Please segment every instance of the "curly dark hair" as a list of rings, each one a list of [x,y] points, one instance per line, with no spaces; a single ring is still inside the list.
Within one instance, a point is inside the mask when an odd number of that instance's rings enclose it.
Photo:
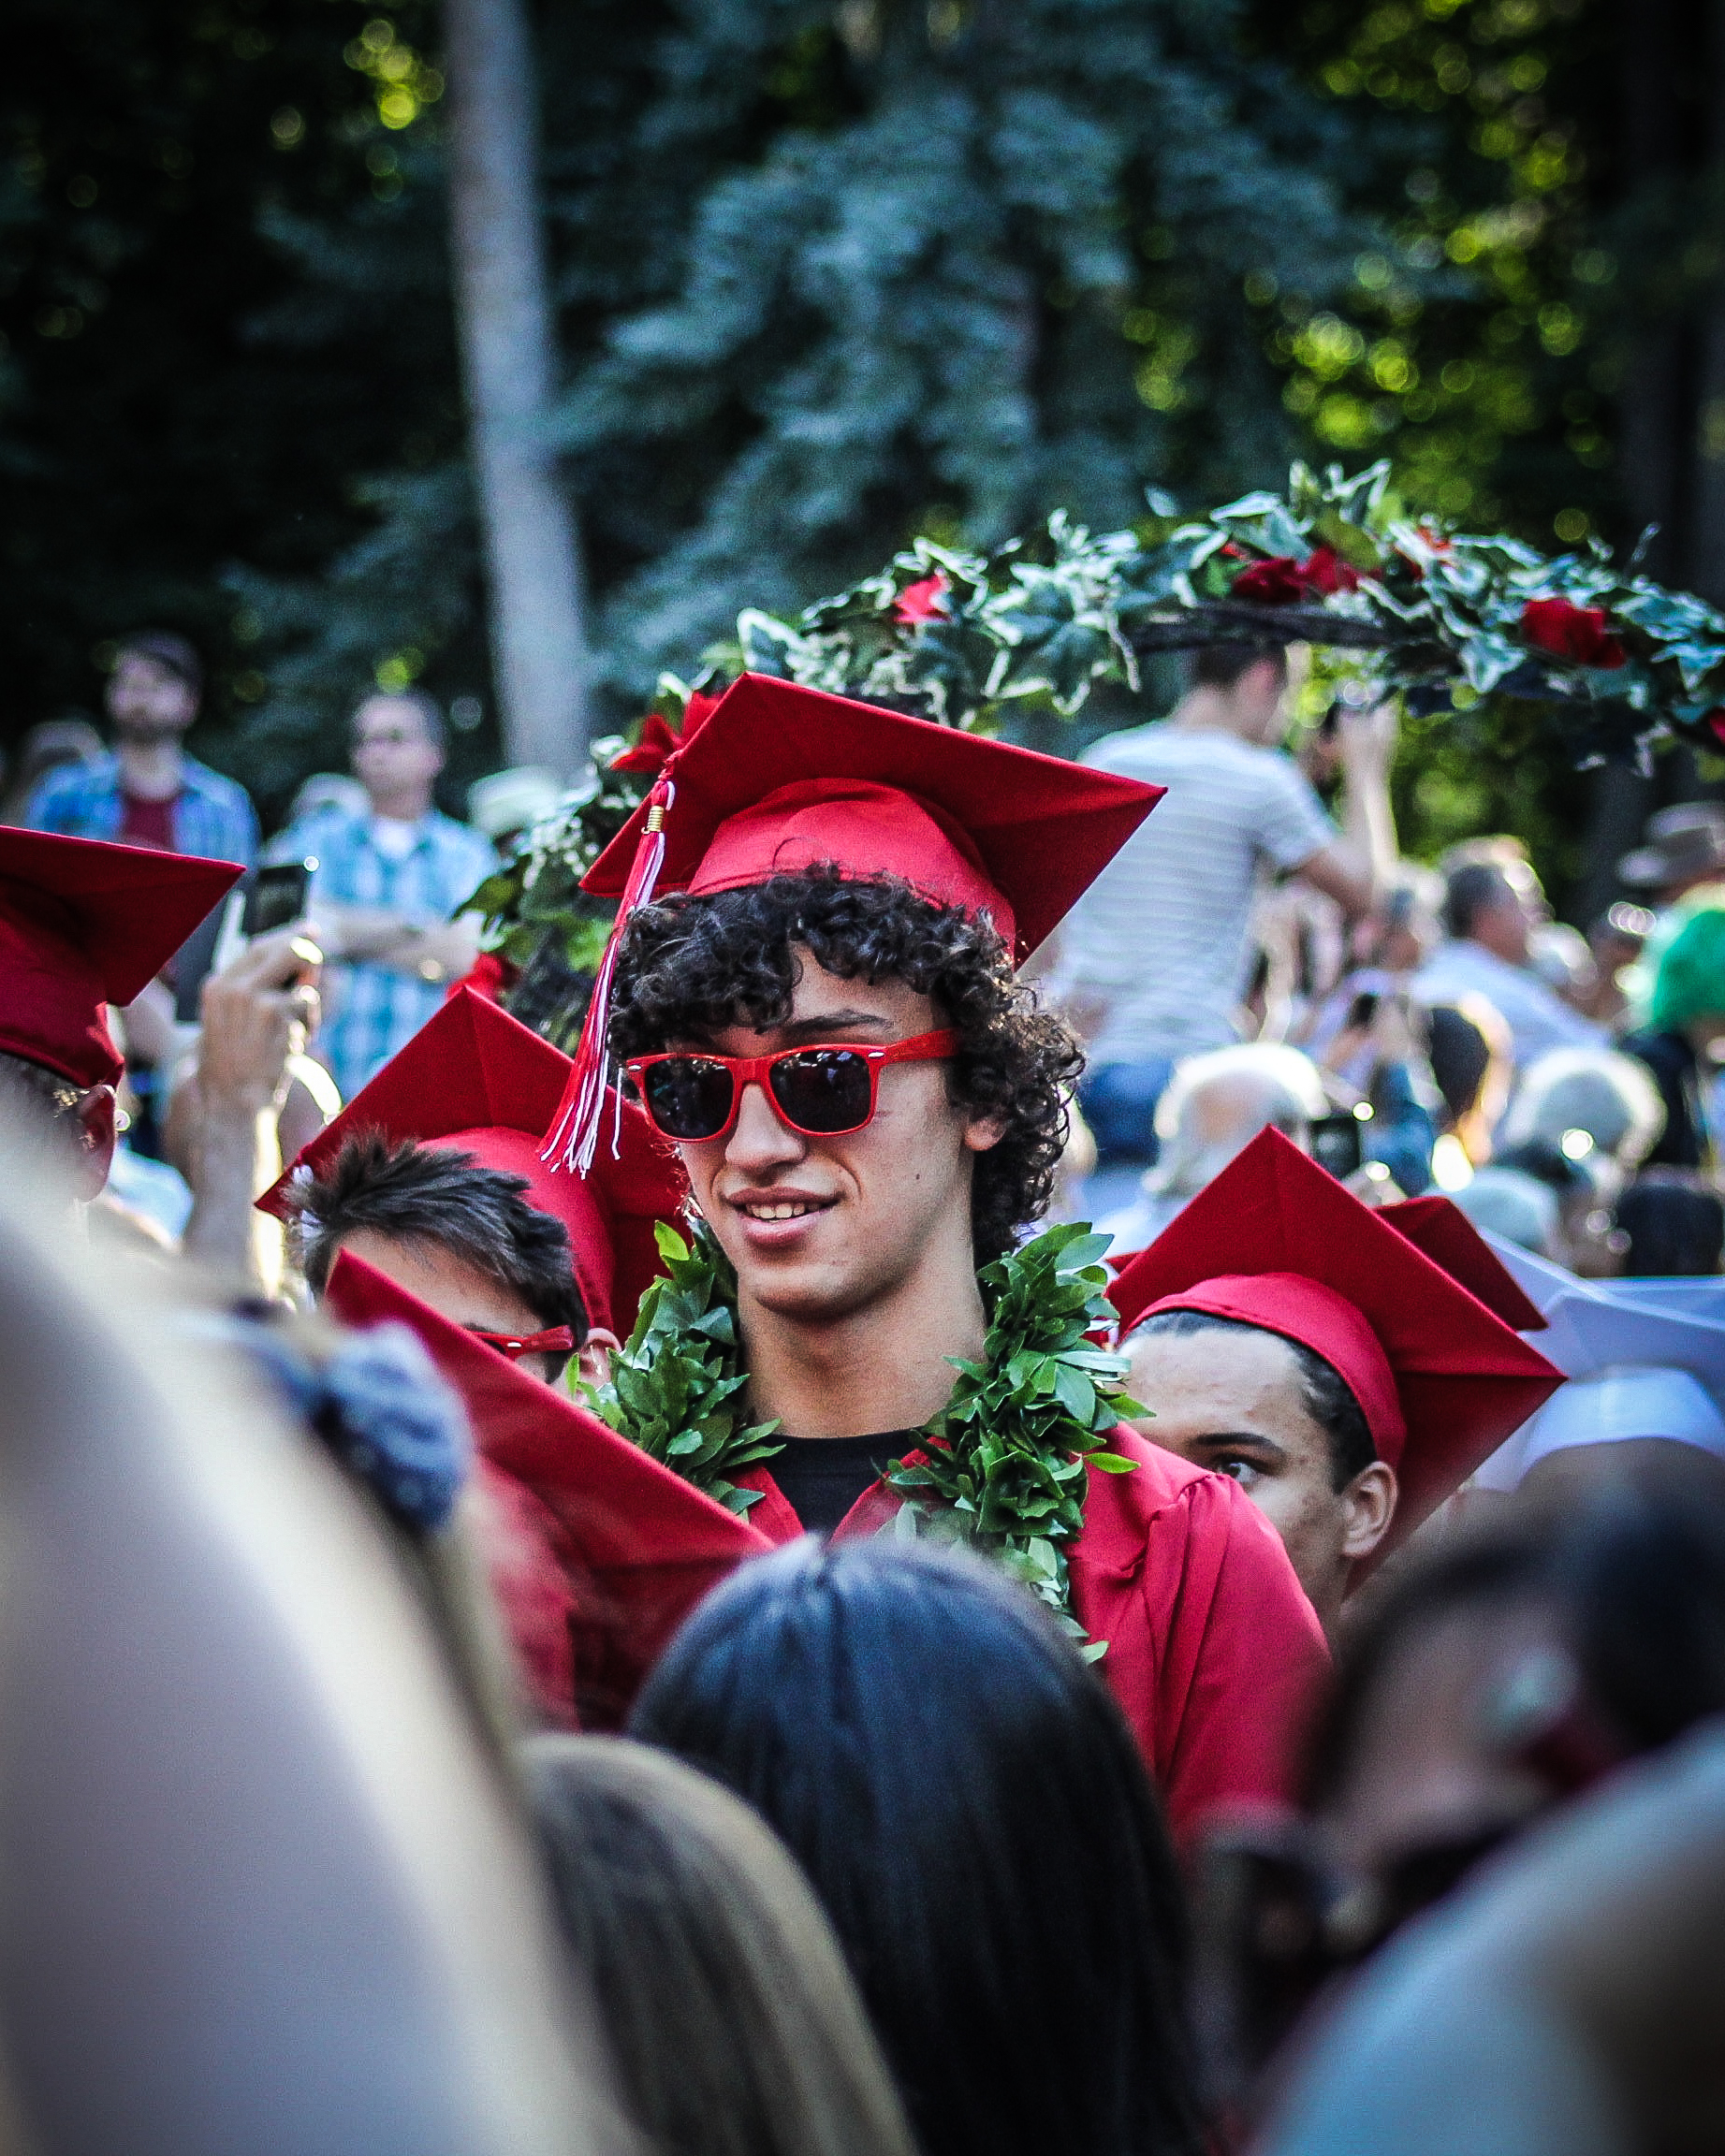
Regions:
[[[619,956],[609,1044],[621,1059],[661,1051],[675,1040],[700,1041],[736,1024],[764,1030],[784,1022],[792,1006],[798,947],[840,979],[898,980],[933,1001],[942,1023],[962,1036],[949,1079],[953,1101],[973,1114],[1000,1117],[1006,1129],[999,1144],[977,1157],[972,1180],[972,1236],[979,1266],[1006,1252],[1019,1229],[1045,1211],[1068,1129],[1068,1100],[1083,1063],[1076,1038],[1061,1019],[1038,1008],[1033,992],[1016,981],[1007,949],[992,925],[925,898],[899,879],[845,880],[836,867],[825,866],[709,896],[675,895],[643,910],[631,921]]]

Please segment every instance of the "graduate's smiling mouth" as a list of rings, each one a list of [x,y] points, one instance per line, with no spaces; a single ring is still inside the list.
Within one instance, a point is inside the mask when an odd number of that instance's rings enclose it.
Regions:
[[[759,1248],[771,1248],[798,1240],[819,1216],[837,1206],[838,1196],[772,1188],[739,1192],[724,1201],[745,1225],[744,1231],[750,1243]]]

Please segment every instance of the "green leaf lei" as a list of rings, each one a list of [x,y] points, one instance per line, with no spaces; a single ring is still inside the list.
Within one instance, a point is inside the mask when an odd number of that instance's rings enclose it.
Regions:
[[[953,1359],[958,1377],[945,1409],[929,1423],[925,1459],[889,1467],[884,1480],[903,1500],[897,1533],[966,1543],[995,1556],[1044,1600],[1076,1639],[1086,1639],[1071,1607],[1068,1547],[1082,1529],[1087,1467],[1125,1474],[1134,1464],[1107,1449],[1104,1437],[1126,1417],[1145,1412],[1119,1389],[1127,1358],[1096,1348],[1089,1334],[1112,1318],[1101,1259],[1109,1240],[1077,1224],[1053,1228],[985,1268],[979,1277],[988,1323],[979,1361]],[[760,1495],[734,1484],[736,1473],[776,1453],[773,1423],[746,1424],[741,1396],[749,1380],[738,1365],[735,1275],[707,1229],[697,1225],[693,1250],[674,1230],[662,1226],[657,1234],[670,1275],[650,1287],[630,1341],[612,1360],[612,1382],[587,1396],[606,1422],[739,1515]],[[1084,1649],[1094,1659],[1106,1643]]]

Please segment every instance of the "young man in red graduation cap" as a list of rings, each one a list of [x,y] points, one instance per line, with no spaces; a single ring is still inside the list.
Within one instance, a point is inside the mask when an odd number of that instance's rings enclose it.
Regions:
[[[1351,1588],[1438,1508],[1562,1383],[1562,1375],[1504,1320],[1524,1320],[1529,1305],[1484,1244],[1431,1207],[1391,1226],[1403,1208],[1368,1209],[1276,1130],[1265,1130],[1118,1275],[1110,1291],[1130,1359],[1131,1390],[1151,1413],[1144,1433],[1193,1464],[1236,1479],[1281,1536],[1313,1607],[1331,1628]]]
[[[115,1144],[115,1101],[124,1065],[108,1031],[105,1006],[128,1004],[168,961],[243,872],[240,866],[106,843],[7,828],[0,831],[0,1094],[27,1127],[45,1134],[52,1153],[71,1169],[75,1196],[87,1202],[106,1183]]]
[[[623,902],[550,1152],[574,1164],[604,1155],[600,1103],[607,1042],[686,1168],[702,1230],[697,1249],[651,1300],[601,1412],[775,1542],[808,1529],[871,1533],[907,1506],[918,1532],[963,1537],[1001,1555],[1092,1643],[1161,1782],[1177,1828],[1221,1802],[1274,1798],[1284,1786],[1288,1728],[1325,1655],[1321,1634],[1276,1538],[1229,1482],[1199,1474],[1117,1425],[1112,1362],[1083,1337],[1100,1307],[1100,1246],[1067,1230],[1016,1247],[1048,1200],[1079,1051],[1014,971],[1154,806],[1157,789],[772,679],[744,677],[675,750],[648,803],[591,871],[587,887]]]
[[[575,1352],[590,1377],[607,1377],[607,1352],[632,1325],[642,1290],[658,1268],[654,1225],[680,1211],[686,1187],[675,1158],[632,1104],[612,1102],[620,1137],[585,1178],[552,1173],[540,1157],[544,1131],[563,1094],[570,1059],[485,998],[462,987],[300,1154],[258,1204],[295,1226],[300,1260],[313,1291],[323,1292],[338,1250],[349,1249],[537,1377],[554,1381]]]

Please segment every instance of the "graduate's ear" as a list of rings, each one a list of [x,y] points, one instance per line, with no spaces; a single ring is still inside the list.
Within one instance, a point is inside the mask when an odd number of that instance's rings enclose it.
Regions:
[[[1398,1486],[1394,1470],[1381,1461],[1372,1463],[1352,1479],[1340,1495],[1344,1517],[1342,1555],[1355,1564],[1370,1556],[1381,1543],[1393,1521],[1398,1497]]]
[[[976,1116],[967,1119],[964,1129],[964,1144],[969,1150],[980,1153],[993,1148],[1003,1139],[1007,1129],[1006,1118],[991,1114],[986,1116]]]
[[[79,1129],[80,1156],[76,1174],[76,1195],[80,1202],[91,1202],[100,1194],[108,1180],[116,1146],[116,1094],[112,1085],[101,1083],[84,1092],[74,1113]]]

